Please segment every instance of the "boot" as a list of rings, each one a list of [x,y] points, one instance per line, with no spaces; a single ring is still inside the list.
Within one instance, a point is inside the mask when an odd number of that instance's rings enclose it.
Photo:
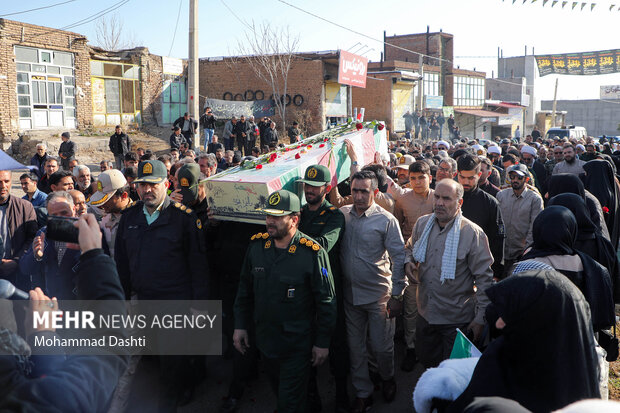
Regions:
[[[417,357],[416,355],[415,348],[411,349],[407,349],[406,351],[406,355],[401,364],[401,370],[407,372],[411,372],[414,368],[417,361]]]

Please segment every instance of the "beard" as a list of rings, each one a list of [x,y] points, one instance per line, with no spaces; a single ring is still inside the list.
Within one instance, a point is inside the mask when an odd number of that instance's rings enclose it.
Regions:
[[[267,231],[271,237],[275,240],[279,240],[285,237],[288,233],[288,231],[286,227],[279,228],[275,225],[267,225],[266,227]]]
[[[566,163],[571,164],[573,164],[574,163],[576,158],[574,157],[570,159],[565,159]]]

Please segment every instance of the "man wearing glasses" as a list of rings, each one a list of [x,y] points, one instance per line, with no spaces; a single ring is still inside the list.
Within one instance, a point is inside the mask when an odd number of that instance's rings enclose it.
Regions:
[[[510,273],[512,266],[518,257],[521,256],[526,246],[532,243],[533,239],[532,234],[532,225],[536,216],[543,210],[543,201],[540,195],[534,190],[529,189],[526,184],[530,179],[527,167],[523,164],[517,164],[507,168],[507,173],[511,183],[511,187],[500,191],[497,196],[505,228],[504,261],[504,277]]]
[[[207,151],[208,145],[212,142],[214,134],[215,128],[215,124],[216,120],[212,112],[211,107],[206,107],[204,113],[200,118],[200,124],[204,131],[204,150]]]

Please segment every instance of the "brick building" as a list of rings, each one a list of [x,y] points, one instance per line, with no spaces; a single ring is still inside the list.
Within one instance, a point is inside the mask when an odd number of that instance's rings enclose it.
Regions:
[[[344,119],[347,114],[347,99],[346,88],[337,83],[338,71],[338,51],[327,51],[315,53],[299,53],[294,56],[287,79],[287,91],[288,99],[286,127],[294,120],[298,120],[309,134],[317,133],[325,129],[329,121],[334,122],[338,119]],[[271,86],[257,77],[248,60],[242,57],[219,57],[201,59],[199,67],[201,104],[207,98],[230,100],[258,100],[271,98],[273,94]],[[276,114],[274,120],[281,130],[282,119]]]
[[[65,128],[70,129],[87,127],[92,124],[90,92],[89,50],[86,38],[77,33],[48,28],[4,19],[0,19],[0,81],[4,86],[0,88],[0,103],[4,109],[0,113],[0,139],[6,142],[17,138],[17,132],[21,130],[41,128]]]
[[[186,81],[187,65],[185,61],[152,55],[146,47],[110,52],[87,45],[87,38],[77,33],[28,24],[0,18],[0,85],[0,104],[4,108],[0,113],[0,138],[4,149],[22,133],[31,130],[47,130],[51,131],[98,128],[112,129],[116,124],[170,124],[187,110]]]

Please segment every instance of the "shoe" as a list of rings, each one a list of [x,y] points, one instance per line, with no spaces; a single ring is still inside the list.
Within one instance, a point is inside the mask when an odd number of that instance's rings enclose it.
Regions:
[[[384,380],[383,382],[382,391],[384,399],[388,403],[393,401],[395,397],[397,388],[394,378],[390,378],[392,379]]]
[[[356,397],[351,408],[350,412],[353,413],[364,413],[370,410],[372,406],[373,402],[372,396],[370,396],[366,398],[362,398]]]
[[[380,389],[381,383],[381,378],[379,373],[375,371],[371,370],[369,370],[369,375],[372,382],[375,388],[374,389],[375,391]]]
[[[220,413],[233,413],[237,411],[239,400],[235,398],[229,397],[227,397],[224,402],[220,408]]]
[[[417,357],[416,354],[415,349],[407,349],[405,358],[402,362],[400,367],[402,371],[409,372],[411,372],[414,368],[417,361]]]

